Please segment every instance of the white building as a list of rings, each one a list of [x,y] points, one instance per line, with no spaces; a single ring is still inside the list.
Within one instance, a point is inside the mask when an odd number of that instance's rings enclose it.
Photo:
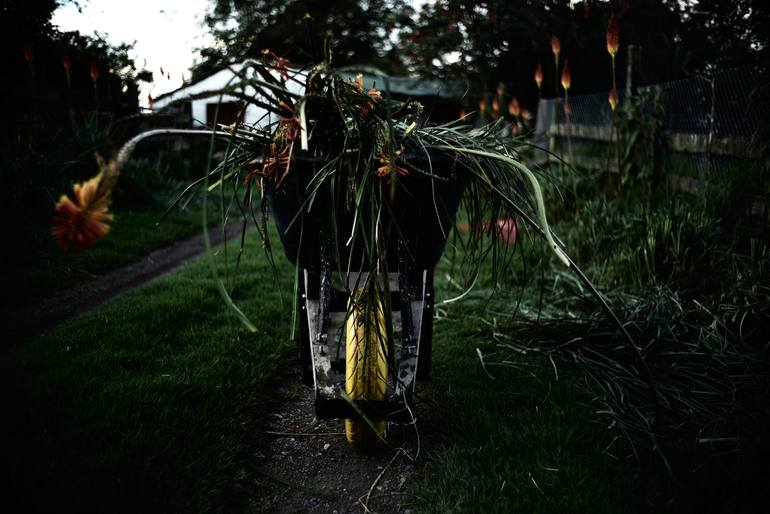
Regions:
[[[173,108],[186,113],[194,126],[212,125],[216,119],[218,123],[231,124],[247,102],[246,109],[243,115],[243,121],[250,125],[267,123],[268,111],[232,95],[220,94],[223,90],[240,82],[239,75],[249,78],[259,78],[251,68],[244,63],[235,63],[200,80],[160,96],[153,101],[152,109],[156,112]],[[389,77],[391,94],[397,98],[413,98],[422,102],[438,115],[447,110],[448,119],[453,119],[459,111],[459,101],[464,89],[456,83],[446,81],[428,80],[406,77]],[[383,80],[374,75],[364,74],[364,85],[366,89],[373,87],[384,89]],[[298,94],[303,94],[303,87],[296,81],[290,79],[287,83],[287,89]],[[290,69],[290,75],[296,75],[300,82],[304,81],[306,72]],[[256,93],[253,87],[247,86],[241,92],[250,97]],[[351,72],[341,74],[345,79],[353,79],[357,74]]]

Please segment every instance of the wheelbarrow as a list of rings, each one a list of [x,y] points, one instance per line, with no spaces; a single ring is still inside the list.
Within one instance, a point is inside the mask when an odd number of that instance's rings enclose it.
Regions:
[[[386,254],[376,272],[372,270],[372,255],[366,256],[361,247],[351,248],[345,239],[356,221],[354,214],[341,205],[333,205],[335,198],[325,183],[317,193],[311,207],[307,208],[307,187],[320,164],[298,153],[292,171],[279,186],[270,183],[265,186],[269,203],[287,259],[298,268],[297,309],[300,327],[298,340],[299,360],[303,381],[315,389],[315,409],[317,418],[345,418],[346,435],[350,443],[361,450],[371,447],[384,437],[385,420],[406,421],[411,419],[411,403],[417,378],[426,378],[430,375],[434,298],[433,273],[442,253],[465,187],[465,182],[453,173],[454,162],[447,156],[415,152],[403,155],[400,160],[417,169],[431,169],[433,177],[420,172],[399,177],[391,201],[390,229],[380,250]]]

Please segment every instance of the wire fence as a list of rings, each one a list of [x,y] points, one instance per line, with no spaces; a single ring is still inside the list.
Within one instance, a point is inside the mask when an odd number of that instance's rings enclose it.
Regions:
[[[664,163],[669,168],[675,168],[680,175],[685,171],[691,178],[703,181],[734,174],[743,169],[761,169],[765,166],[756,136],[768,109],[753,94],[758,78],[757,69],[746,67],[719,72],[710,77],[698,77],[642,87],[631,97],[619,91],[619,104],[627,116],[645,116],[645,110],[653,111],[654,106],[639,102],[639,98],[655,96],[662,104],[660,123],[667,142]],[[613,113],[609,106],[607,93],[570,97],[570,132],[575,140],[608,141],[612,139]],[[541,143],[550,142],[553,149],[553,139],[557,138],[557,146],[563,146],[560,140],[565,137],[564,99],[541,100],[536,121],[536,137]],[[629,102],[634,105],[634,109],[628,110]]]

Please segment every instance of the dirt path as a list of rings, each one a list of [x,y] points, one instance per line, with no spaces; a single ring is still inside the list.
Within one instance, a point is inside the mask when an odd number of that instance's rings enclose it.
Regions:
[[[344,420],[316,420],[314,416],[312,388],[299,384],[299,377],[294,377],[281,387],[281,407],[271,415],[270,428],[267,435],[273,438],[264,453],[257,456],[259,509],[265,512],[286,513],[392,513],[410,514],[413,510],[407,488],[414,472],[415,465],[411,459],[417,454],[417,439],[411,427],[389,426],[389,446],[370,454],[359,454],[349,446],[344,437]]]
[[[186,261],[203,253],[205,247],[202,234],[198,234],[153,251],[140,260],[97,277],[91,280],[71,286],[57,294],[46,299],[4,310],[0,315],[0,326],[6,337],[3,345],[7,347],[17,345],[35,336],[45,333],[72,316],[87,312],[110,298],[181,266]],[[233,223],[227,227],[225,236],[229,239],[239,233],[242,227],[241,223]],[[211,244],[217,244],[224,238],[221,230],[211,230]]]
[[[346,443],[343,420],[316,420],[314,416],[313,388],[301,385],[298,374],[293,373],[279,389],[280,406],[271,415],[267,436],[272,439],[264,450],[256,456],[257,475],[256,506],[258,511],[280,513],[352,513],[409,514],[413,511],[407,489],[415,467],[413,459],[418,453],[418,440],[412,427],[389,425],[389,445],[369,454],[359,454]],[[0,325],[6,335],[5,346],[16,345],[50,330],[70,317],[83,313],[119,294],[176,268],[205,250],[202,235],[197,235],[152,252],[141,260],[67,289],[52,297],[29,305],[23,305],[0,313]],[[228,226],[226,238],[239,234],[240,224]],[[222,231],[211,231],[212,245],[222,241]]]

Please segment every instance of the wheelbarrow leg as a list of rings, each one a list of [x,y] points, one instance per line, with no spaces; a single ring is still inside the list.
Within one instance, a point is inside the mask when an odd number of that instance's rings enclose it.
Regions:
[[[297,311],[299,324],[299,336],[297,341],[298,347],[299,363],[301,375],[301,380],[304,385],[311,386],[313,385],[312,365],[310,351],[310,333],[308,323],[307,308],[306,301],[308,293],[304,269],[298,267]]]
[[[432,358],[433,315],[434,307],[434,269],[427,269],[424,273],[424,302],[422,319],[420,333],[420,354],[417,367],[417,379],[425,379],[430,378]]]

